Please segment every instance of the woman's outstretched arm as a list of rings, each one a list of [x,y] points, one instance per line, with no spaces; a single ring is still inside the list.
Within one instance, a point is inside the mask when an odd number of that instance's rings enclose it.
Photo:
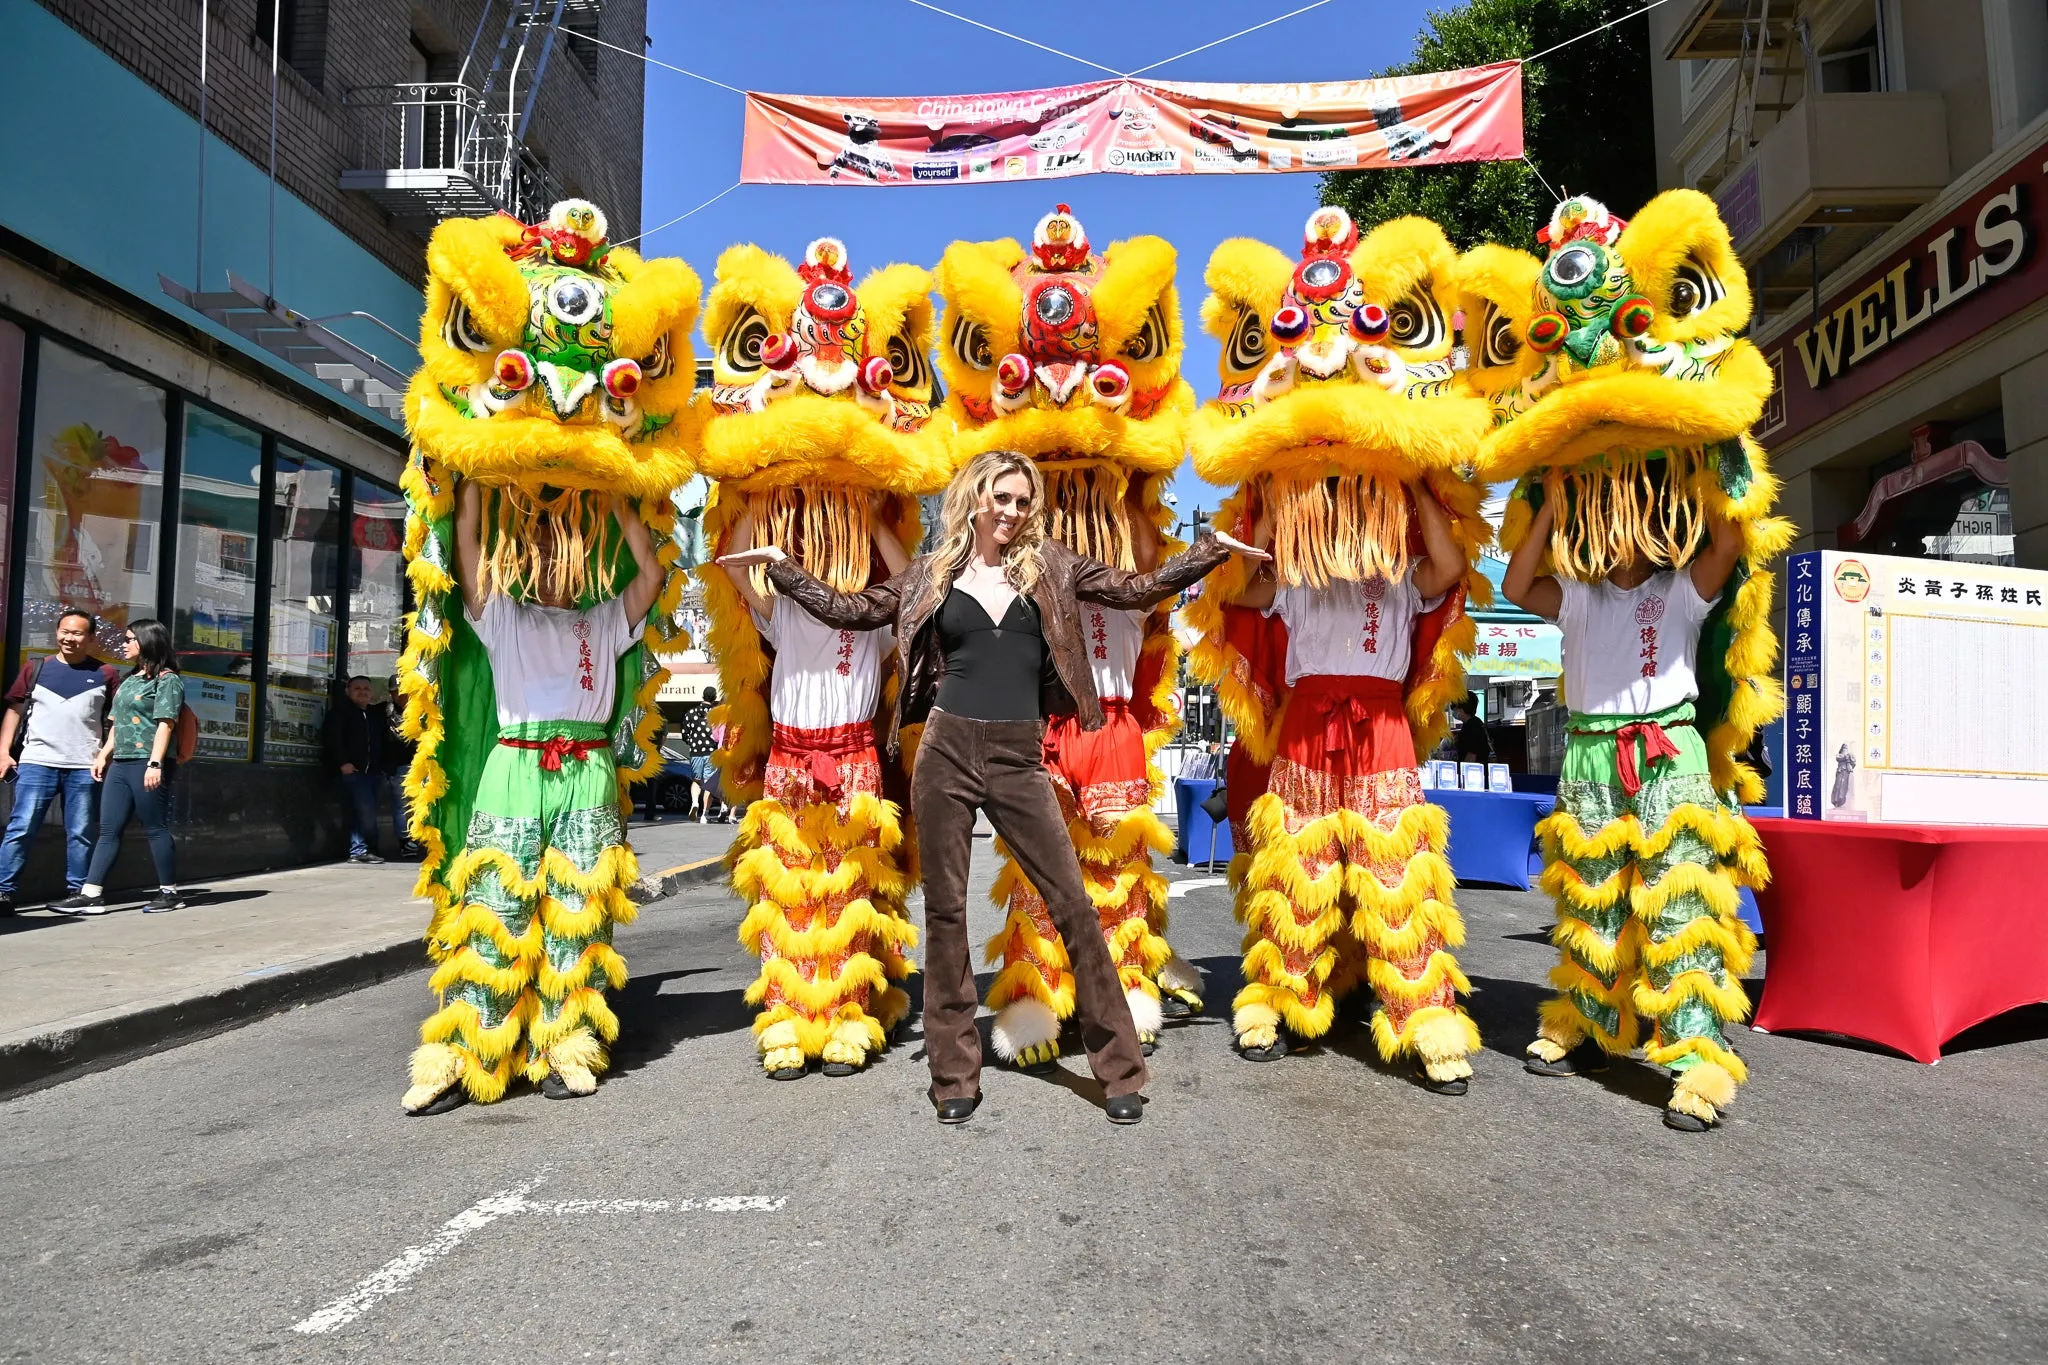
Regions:
[[[1075,582],[1076,597],[1095,604],[1120,609],[1148,609],[1174,596],[1215,569],[1233,552],[1263,560],[1271,557],[1264,551],[1218,532],[1201,535],[1188,549],[1170,558],[1150,573],[1126,572],[1085,556],[1079,556]]]
[[[765,545],[718,557],[717,564],[728,569],[745,569],[761,563],[767,565],[769,578],[780,594],[826,625],[839,629],[873,629],[894,624],[904,574],[856,593],[838,592],[819,580],[775,545]]]

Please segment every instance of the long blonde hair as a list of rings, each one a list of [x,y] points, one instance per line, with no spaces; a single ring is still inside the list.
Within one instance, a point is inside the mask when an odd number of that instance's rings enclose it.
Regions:
[[[1045,482],[1033,460],[1014,451],[992,450],[977,455],[954,475],[944,494],[940,516],[940,533],[933,555],[927,611],[942,601],[975,549],[974,517],[989,499],[995,483],[1012,474],[1023,474],[1030,483],[1031,509],[1025,521],[1004,551],[1004,571],[1009,584],[1020,594],[1029,597],[1039,580],[1046,523]]]

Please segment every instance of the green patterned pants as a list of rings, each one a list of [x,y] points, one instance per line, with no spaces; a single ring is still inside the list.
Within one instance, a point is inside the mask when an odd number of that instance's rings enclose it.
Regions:
[[[1540,1034],[1565,1049],[1589,1036],[1610,1053],[1644,1046],[1649,1060],[1682,1072],[1707,1060],[1720,1064],[1737,1082],[1745,1075],[1723,1032],[1726,1023],[1746,1017],[1748,1004],[1740,979],[1754,951],[1754,937],[1738,917],[1741,868],[1761,865],[1754,829],[1713,788],[1704,744],[1688,704],[1643,717],[1572,714],[1556,810],[1542,825],[1547,864],[1541,884],[1557,898],[1556,941],[1563,959],[1551,977],[1562,993],[1543,1007]]]
[[[626,967],[612,946],[613,927],[634,915],[624,891],[638,876],[621,827],[614,764],[603,726],[593,723],[526,723],[502,731],[499,737],[531,745],[560,740],[554,751],[497,744],[486,761],[466,839],[449,878],[460,904],[438,935],[448,955],[433,980],[443,1006],[424,1031],[427,1041],[446,1041],[466,1052],[482,1071],[506,1081],[521,1072],[536,1080],[548,1072],[547,1050],[582,1032],[591,1036],[579,1050],[579,1064],[602,1052],[595,1042],[615,1039],[618,1025],[604,999],[605,988],[624,984]],[[563,746],[578,743],[593,745],[580,754]]]

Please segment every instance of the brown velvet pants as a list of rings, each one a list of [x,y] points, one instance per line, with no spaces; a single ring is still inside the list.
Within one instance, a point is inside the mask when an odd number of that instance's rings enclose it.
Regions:
[[[982,1046],[975,1022],[978,1003],[967,926],[967,892],[976,810],[982,809],[1041,895],[1070,955],[1076,983],[1076,1013],[1092,1071],[1110,1098],[1141,1091],[1148,1077],[1134,1024],[1042,758],[1044,726],[1040,721],[979,721],[932,711],[916,755],[911,794],[923,876],[925,922],[924,1033],[936,1099],[978,1096]]]

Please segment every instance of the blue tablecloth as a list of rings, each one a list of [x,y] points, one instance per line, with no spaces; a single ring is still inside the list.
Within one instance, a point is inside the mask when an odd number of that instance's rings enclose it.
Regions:
[[[1200,804],[1222,784],[1212,780],[1176,778],[1174,784],[1177,817],[1177,841],[1174,860],[1181,863],[1213,861],[1226,866],[1234,854],[1229,822],[1213,823]]]
[[[1445,808],[1450,816],[1449,859],[1459,883],[1487,883],[1521,889],[1530,887],[1535,825],[1554,808],[1555,798],[1549,795],[1432,789],[1424,792],[1428,800]],[[1540,871],[1540,860],[1535,860],[1533,868]]]

